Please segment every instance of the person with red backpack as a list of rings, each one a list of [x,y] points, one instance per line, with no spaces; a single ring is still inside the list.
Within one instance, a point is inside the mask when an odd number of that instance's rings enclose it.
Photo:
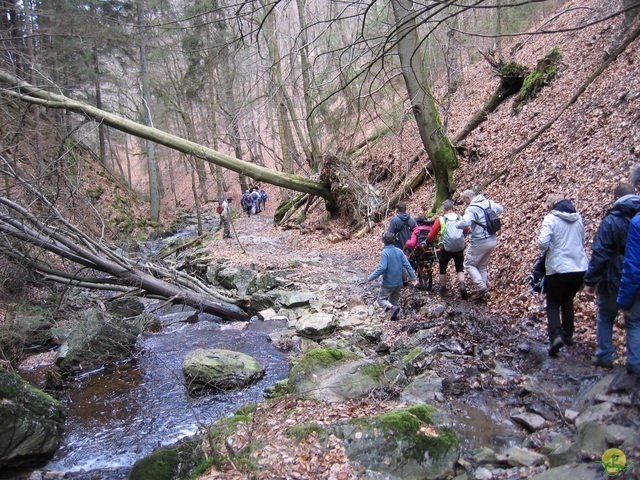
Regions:
[[[468,232],[468,228],[463,230],[459,229],[457,225],[461,218],[458,214],[454,212],[454,206],[452,200],[446,200],[443,204],[443,215],[435,220],[433,227],[428,237],[428,241],[433,243],[437,241],[440,249],[439,262],[440,284],[440,292],[442,296],[447,296],[447,277],[446,270],[451,259],[453,258],[461,297],[464,300],[468,298],[465,281],[464,264],[464,250],[466,246],[466,236]]]
[[[223,224],[223,238],[231,238],[230,231],[230,207],[228,202],[231,201],[231,198],[226,199],[223,195],[222,201],[218,207],[217,211],[220,215],[221,220]]]
[[[434,219],[428,219],[423,216],[418,216],[416,219],[417,226],[412,230],[411,236],[406,242],[404,246],[405,252],[409,251],[409,252],[416,248],[419,245],[426,244],[428,236],[432,230],[434,223]]]

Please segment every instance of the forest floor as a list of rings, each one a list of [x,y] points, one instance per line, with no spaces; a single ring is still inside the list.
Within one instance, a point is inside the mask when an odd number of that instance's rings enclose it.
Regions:
[[[581,390],[611,372],[591,367],[590,360],[596,346],[590,341],[563,348],[557,358],[550,358],[547,353],[546,318],[542,311],[524,315],[516,321],[507,319],[485,304],[453,297],[442,298],[434,292],[423,291],[409,286],[403,289],[402,300],[403,312],[398,321],[392,322],[382,319],[383,341],[389,345],[397,345],[422,328],[438,332],[424,344],[437,343],[444,354],[431,356],[422,367],[443,378],[445,400],[437,407],[446,411],[466,438],[461,443],[462,455],[490,440],[481,433],[464,430],[475,426],[466,424],[470,409],[480,409],[484,418],[476,428],[490,432],[507,422],[514,411],[536,412],[548,420],[548,428],[529,435],[523,428],[511,426],[513,436],[535,450],[560,432],[571,438],[575,429],[564,417],[565,410],[571,407]],[[300,286],[330,284],[339,286],[323,291],[323,301],[346,311],[356,305],[374,305],[379,282],[368,282],[367,277],[377,266],[382,245],[379,235],[369,235],[363,240],[353,239],[335,244],[328,241],[326,234],[318,232],[302,234],[294,230],[284,231],[273,227],[271,217],[257,215],[249,218],[244,216],[233,221],[237,239],[213,241],[210,247],[221,258],[231,258],[235,263],[251,265],[258,271],[296,263],[301,271],[298,282]],[[288,397],[259,404],[249,433],[235,437],[239,449],[249,438],[261,445],[253,456],[260,461],[258,478],[356,478],[358,474],[338,443],[327,449],[314,434],[299,443],[286,436],[286,427],[306,422],[329,423],[344,418],[374,415],[402,405],[396,391],[348,404],[328,405]],[[230,461],[224,471],[212,470],[199,478],[247,478],[245,473]],[[446,312],[438,318],[428,318],[418,311],[423,307],[444,303]],[[501,297],[512,293],[492,290],[492,303],[501,304]],[[613,372],[624,376],[624,365],[618,365]],[[520,472],[525,477],[536,472]],[[289,415],[294,406],[296,414]]]

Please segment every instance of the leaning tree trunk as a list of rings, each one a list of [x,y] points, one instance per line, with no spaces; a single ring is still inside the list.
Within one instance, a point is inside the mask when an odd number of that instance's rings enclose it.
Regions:
[[[310,180],[297,175],[277,172],[267,168],[237,159],[172,134],[150,127],[145,126],[133,121],[58,94],[50,93],[24,82],[5,70],[0,70],[0,81],[8,83],[11,87],[3,87],[0,91],[6,95],[28,103],[39,105],[49,108],[58,108],[76,112],[124,132],[161,144],[178,151],[201,158],[206,161],[210,162],[260,181],[273,185],[318,196],[324,199],[328,210],[333,213],[337,211],[337,206],[328,185]]]
[[[500,82],[495,91],[483,107],[475,112],[467,123],[453,136],[451,140],[454,145],[459,143],[464,139],[476,128],[487,119],[488,115],[493,112],[509,97],[519,92],[523,84],[525,78],[529,73],[529,69],[514,62],[505,63],[501,60],[497,60],[489,54],[485,54],[481,52],[492,68],[500,78]]]
[[[416,20],[412,0],[391,0],[396,23],[397,47],[403,76],[421,139],[430,159],[435,176],[435,196],[432,211],[436,211],[443,201],[450,197],[453,192],[453,172],[459,166],[455,150],[446,134],[438,111],[433,99],[429,81],[424,69],[421,43],[418,38]]]

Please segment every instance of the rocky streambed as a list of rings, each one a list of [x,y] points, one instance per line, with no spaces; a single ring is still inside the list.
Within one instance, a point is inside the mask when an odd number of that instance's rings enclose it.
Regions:
[[[308,459],[309,451],[297,450],[311,444],[349,479],[376,473],[389,478],[561,478],[571,472],[579,478],[602,478],[611,449],[625,453],[625,470],[616,473],[622,478],[636,478],[640,425],[638,384],[619,367],[611,371],[593,369],[588,362],[594,346],[577,344],[563,350],[557,359],[547,357],[543,315],[535,313],[508,323],[498,315],[487,315],[482,305],[407,287],[402,294],[403,313],[398,321],[390,323],[374,304],[378,284],[365,282],[371,266],[370,251],[344,257],[327,248],[291,247],[293,234],[271,230],[266,217],[254,217],[235,223],[239,244],[215,238],[209,248],[213,277],[226,278],[226,289],[251,303],[257,315],[255,325],[283,322],[273,331],[260,333],[279,354],[288,358],[280,378],[288,377],[288,382],[277,383],[279,375],[261,381],[270,384],[267,396],[284,395],[282,403],[262,402],[239,415],[233,404],[235,425],[251,424],[251,441],[262,446],[246,450],[242,443],[244,429],[223,427],[228,452],[212,463],[202,478],[244,478],[245,473],[229,456],[229,451],[240,452],[264,478],[292,475],[292,469],[301,468],[296,452]],[[408,436],[402,444],[376,443],[382,426],[393,432],[417,418],[418,437]],[[289,430],[274,427],[276,413],[290,419],[294,408],[304,443]],[[308,478],[333,478],[320,459],[315,474]],[[277,444],[292,457],[289,463],[276,460]],[[445,440],[424,451],[424,441],[431,438]],[[315,398],[314,407],[293,398]],[[235,273],[225,272],[224,266],[233,266]],[[376,456],[361,454],[373,450]],[[162,422],[173,422],[168,415]],[[148,452],[137,452],[138,459]]]

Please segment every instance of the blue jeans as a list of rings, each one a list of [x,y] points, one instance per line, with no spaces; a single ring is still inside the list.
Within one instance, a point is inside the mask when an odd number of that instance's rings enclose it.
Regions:
[[[631,316],[625,317],[627,338],[627,372],[640,375],[640,295],[637,296],[633,305],[629,311],[630,315]]]
[[[613,359],[614,348],[612,339],[613,335],[613,327],[619,310],[617,302],[618,291],[617,289],[613,292],[599,292],[597,302],[598,307],[597,322],[597,349],[595,355],[601,362],[611,363]]]

